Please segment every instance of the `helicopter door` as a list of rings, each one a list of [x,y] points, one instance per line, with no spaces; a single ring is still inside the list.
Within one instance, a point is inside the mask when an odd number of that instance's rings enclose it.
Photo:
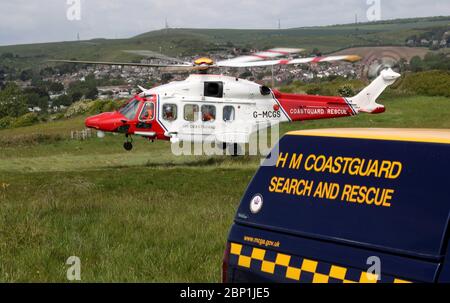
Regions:
[[[216,107],[213,105],[185,104],[183,110],[183,117],[186,122],[181,131],[179,135],[181,140],[200,142],[211,140],[211,141],[215,140],[213,136],[215,132],[216,123]]]
[[[214,105],[208,105],[206,104],[201,106],[201,115],[202,131],[203,139],[204,141],[208,141],[215,142],[215,134],[217,123],[217,113],[216,106]]]

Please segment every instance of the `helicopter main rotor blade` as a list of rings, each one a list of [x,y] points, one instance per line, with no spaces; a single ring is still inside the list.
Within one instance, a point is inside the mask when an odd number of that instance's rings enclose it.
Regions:
[[[274,60],[251,62],[229,62],[225,61],[219,62],[216,64],[221,67],[259,67],[279,65],[305,64],[311,63],[332,62],[337,61],[356,62],[361,60],[362,58],[358,56],[354,55],[348,55],[346,56],[336,56],[320,57],[300,58],[288,60]]]
[[[77,64],[81,64],[102,65],[121,66],[125,66],[146,67],[182,67],[186,68],[193,67],[193,65],[181,64],[163,64],[141,63],[119,62],[112,62],[92,61],[88,61],[68,60],[47,60],[50,62],[68,63]]]
[[[300,53],[304,51],[304,49],[294,48],[275,48],[259,52],[252,54],[238,57],[230,59],[217,62],[217,66],[231,66],[231,64],[238,64],[248,62],[253,62],[260,61],[277,58],[278,57],[282,57]]]
[[[157,59],[175,62],[183,64],[186,64],[186,62],[177,58],[170,57],[153,51],[147,50],[123,50],[123,52],[140,56]]]

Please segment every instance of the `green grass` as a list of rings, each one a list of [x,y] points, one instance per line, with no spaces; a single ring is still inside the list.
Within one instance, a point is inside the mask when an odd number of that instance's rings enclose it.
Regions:
[[[47,173],[19,173],[0,177],[11,185],[1,193],[0,281],[65,281],[65,260],[74,254],[82,259],[82,281],[140,281],[191,282],[220,281],[220,263],[228,228],[241,194],[253,173],[253,169],[174,168],[170,169],[140,167],[98,171]]]
[[[34,145],[24,137],[49,132],[64,139],[73,130],[83,129],[83,117],[74,119],[16,129],[0,131],[0,141],[14,142],[14,138],[21,138],[23,143],[0,145],[0,281],[43,282],[65,281],[66,269],[65,260],[73,254],[81,258],[81,276],[83,281],[217,282],[219,281],[222,255],[228,231],[243,192],[258,166],[258,157],[229,158],[225,157],[176,157],[171,154],[169,144],[165,142],[149,143],[142,139],[135,139],[135,149],[129,153],[122,150],[123,137],[111,135],[102,140],[95,138],[84,141],[56,140]],[[394,98],[385,97],[388,112],[381,115],[364,115],[350,118],[282,124],[282,132],[301,129],[345,127],[367,127],[450,128],[450,99],[437,97],[416,97]]]

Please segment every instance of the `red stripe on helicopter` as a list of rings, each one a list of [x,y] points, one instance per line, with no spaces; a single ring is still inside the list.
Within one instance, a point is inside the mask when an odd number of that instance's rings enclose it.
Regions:
[[[295,121],[321,119],[341,117],[352,116],[357,114],[344,98],[340,97],[332,97],[308,95],[303,95],[282,93],[277,90],[273,90],[273,94],[278,103],[283,111],[290,120]]]

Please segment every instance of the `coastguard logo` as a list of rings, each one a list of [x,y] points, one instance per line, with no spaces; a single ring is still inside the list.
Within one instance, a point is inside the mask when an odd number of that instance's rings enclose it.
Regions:
[[[263,199],[262,195],[258,194],[251,199],[250,205],[250,209],[253,214],[255,214],[259,213],[263,205]]]

